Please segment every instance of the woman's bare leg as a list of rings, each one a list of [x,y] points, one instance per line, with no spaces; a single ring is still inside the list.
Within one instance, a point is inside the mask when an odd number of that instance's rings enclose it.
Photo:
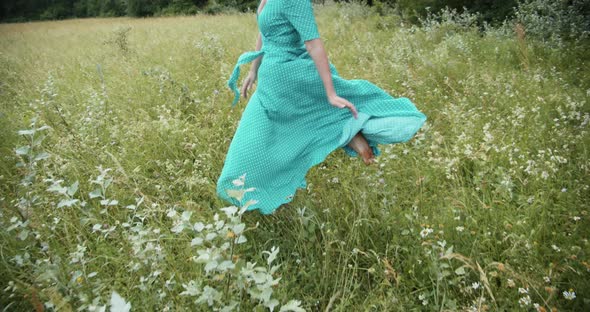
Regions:
[[[353,139],[349,142],[348,146],[357,152],[363,159],[366,165],[373,163],[374,159],[372,148],[368,144],[365,138],[360,131],[353,137]]]

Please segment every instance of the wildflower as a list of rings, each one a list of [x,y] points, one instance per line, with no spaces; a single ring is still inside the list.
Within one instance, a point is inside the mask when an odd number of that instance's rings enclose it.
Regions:
[[[433,232],[434,231],[430,228],[425,228],[421,230],[420,235],[423,239],[424,238],[429,235],[429,234]]]
[[[518,288],[518,292],[522,294],[527,294],[528,292],[528,288],[526,289],[522,288]]]
[[[529,204],[532,204],[534,200],[534,196],[530,196],[527,200],[528,205]]]
[[[511,288],[516,286],[515,285],[515,284],[513,280],[511,279],[507,279],[507,286]]]
[[[546,283],[550,283],[550,278],[548,276],[544,276],[543,278]]]
[[[576,298],[576,295],[574,291],[570,287],[569,291],[564,291],[563,294],[564,298],[568,300],[572,300]]]
[[[520,298],[518,302],[521,307],[527,306],[531,304],[531,300],[529,295],[528,295],[525,297]]]
[[[472,284],[472,288],[475,290],[479,288],[480,286],[479,282],[475,282],[473,283]]]
[[[581,218],[578,216],[574,216],[572,219],[575,221],[579,221]]]
[[[561,192],[567,192],[567,188],[563,188],[562,187]]]
[[[426,305],[428,304],[428,300],[426,299],[426,295],[422,294],[420,294],[418,298],[418,299],[422,301],[422,305]]]
[[[553,249],[558,252],[560,251],[560,248],[557,246],[553,244],[552,246],[551,244],[552,249]]]
[[[456,229],[459,233],[460,232],[464,231],[464,227],[462,226],[457,226]]]

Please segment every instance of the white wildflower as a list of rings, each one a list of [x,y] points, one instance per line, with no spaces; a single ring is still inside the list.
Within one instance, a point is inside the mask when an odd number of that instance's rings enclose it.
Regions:
[[[433,232],[434,231],[430,228],[425,228],[421,230],[420,235],[423,239],[424,238],[429,235],[429,234]]]
[[[518,302],[521,307],[527,306],[531,304],[531,299],[529,295],[526,296],[521,298],[520,298]]]
[[[564,298],[568,300],[572,300],[576,298],[576,295],[572,288],[568,290],[570,291],[564,291],[563,294]]]
[[[550,283],[550,278],[548,276],[544,276],[543,278],[546,283]]]

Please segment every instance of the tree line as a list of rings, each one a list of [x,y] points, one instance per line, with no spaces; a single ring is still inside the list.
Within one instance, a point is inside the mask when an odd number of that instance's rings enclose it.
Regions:
[[[189,15],[201,13],[215,14],[229,9],[241,11],[254,10],[258,4],[258,0],[2,0],[0,10],[0,22],[18,22],[34,20],[50,20],[72,18],[97,17],[113,17],[126,16],[139,17],[169,15]]]
[[[212,14],[228,11],[255,11],[260,0],[2,0],[0,10],[0,22],[18,22],[34,20],[47,20],[90,17],[108,17],[127,16],[138,17],[172,15],[190,15],[199,13]],[[514,17],[517,6],[527,5],[535,9],[533,14],[548,16],[550,20],[568,18],[572,14],[578,15],[581,21],[590,21],[590,0],[437,0],[333,0],[337,2],[361,2],[378,9],[393,8],[406,19],[416,23],[430,12],[435,13],[446,7],[456,10],[460,13],[467,9],[470,13],[479,13],[479,24],[486,22],[493,25]],[[556,10],[563,16],[552,17]],[[318,3],[322,3],[326,0],[309,0]]]

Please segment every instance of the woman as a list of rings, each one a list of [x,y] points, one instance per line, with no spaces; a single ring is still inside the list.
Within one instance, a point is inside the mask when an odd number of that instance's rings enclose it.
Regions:
[[[305,176],[310,168],[322,162],[333,151],[340,147],[350,156],[361,156],[366,164],[370,164],[381,153],[376,144],[390,144],[409,141],[421,127],[427,118],[406,98],[394,98],[378,87],[365,80],[346,80],[340,77],[335,68],[328,60],[316,24],[310,0],[262,0],[256,13],[259,30],[255,51],[246,52],[240,56],[228,83],[235,94],[232,108],[241,97],[236,85],[242,64],[253,63],[241,89],[243,96],[247,99],[249,90],[258,77],[258,85],[248,102],[229,147],[222,172],[217,182],[217,193],[219,197],[240,206],[252,198],[258,202],[249,206],[248,210],[258,209],[263,214],[270,214],[283,204],[291,201],[297,189],[307,187]],[[237,185],[251,190],[238,202],[227,194],[227,189],[238,189]],[[245,185],[236,181],[240,177],[245,177]]]

